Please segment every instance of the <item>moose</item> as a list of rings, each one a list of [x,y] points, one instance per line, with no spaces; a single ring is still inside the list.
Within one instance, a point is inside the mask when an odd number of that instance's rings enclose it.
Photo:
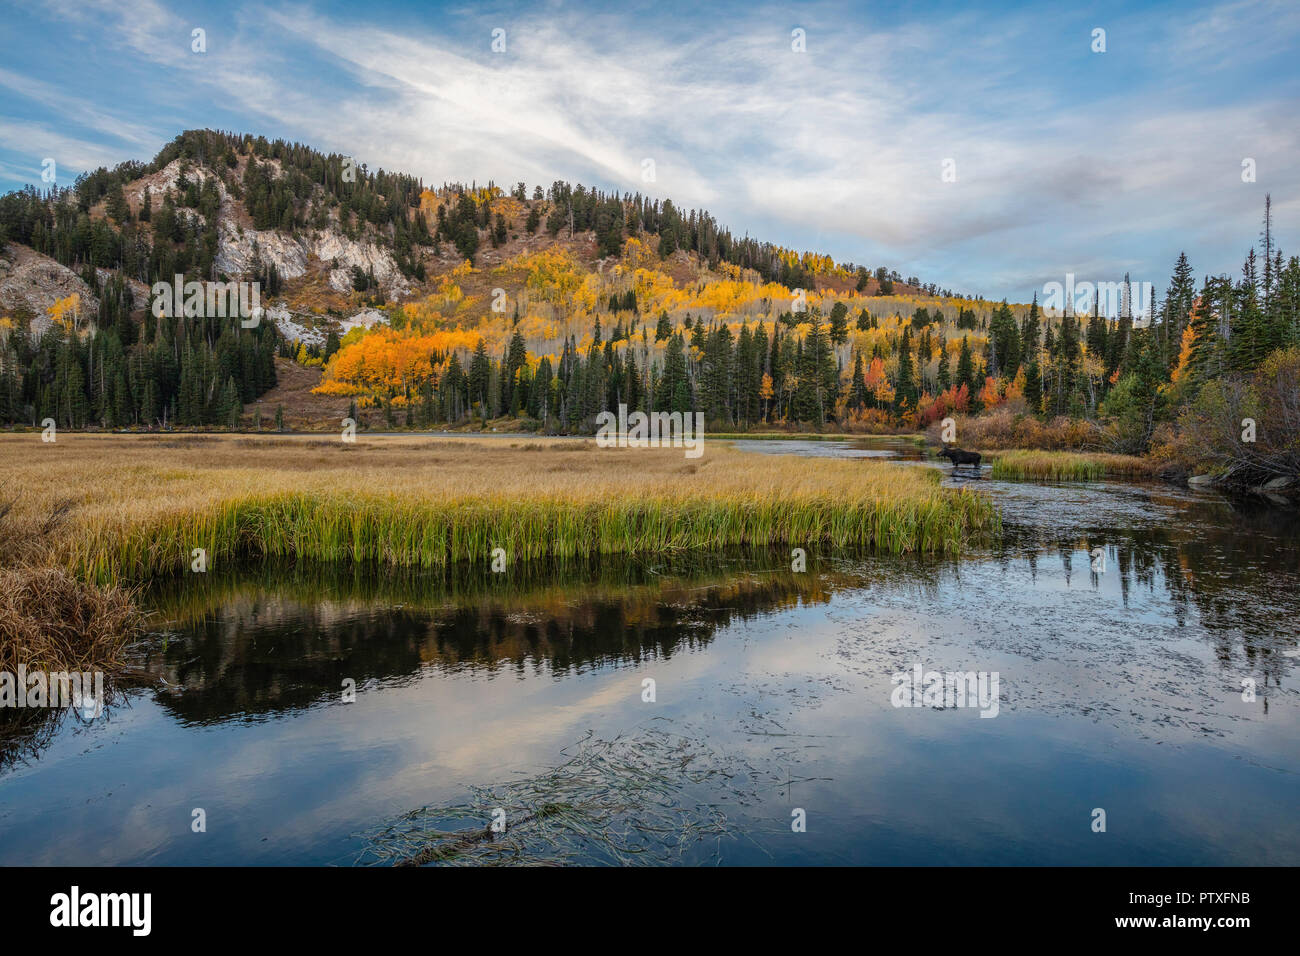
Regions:
[[[960,465],[972,465],[978,475],[982,456],[976,452],[965,451],[958,448],[945,446],[939,453],[939,457],[949,458],[953,465],[954,475]]]

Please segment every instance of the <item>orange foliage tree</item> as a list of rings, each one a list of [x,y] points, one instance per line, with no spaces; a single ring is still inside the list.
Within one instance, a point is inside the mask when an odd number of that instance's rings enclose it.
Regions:
[[[380,325],[354,343],[345,345],[331,358],[320,384],[313,391],[319,394],[385,396],[404,395],[419,388],[427,382],[436,386],[446,360],[453,351],[468,353],[477,346],[480,336],[477,331],[456,329],[427,332],[394,329]]]

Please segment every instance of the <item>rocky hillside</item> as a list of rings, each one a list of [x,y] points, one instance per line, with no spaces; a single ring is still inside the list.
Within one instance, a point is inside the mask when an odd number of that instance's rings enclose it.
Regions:
[[[0,314],[25,316],[30,320],[34,332],[40,334],[51,325],[50,312],[59,303],[75,298],[75,308],[88,320],[98,315],[99,303],[94,290],[77,274],[49,257],[16,243],[10,243],[0,248]]]
[[[594,272],[612,258],[602,246],[601,224],[561,215],[559,224],[548,222],[561,204],[591,203],[596,193],[558,183],[545,193],[457,186],[429,189],[409,177],[354,168],[348,180],[350,158],[323,155],[299,146],[196,130],[182,135],[149,164],[126,163],[114,170],[98,170],[59,198],[70,220],[83,211],[92,227],[101,223],[137,246],[205,244],[202,277],[189,261],[186,278],[255,279],[274,271],[273,299],[287,335],[311,341],[369,307],[400,303],[430,293],[443,277],[469,258],[486,267],[549,246],[563,247]],[[698,280],[702,261],[716,266],[720,251],[684,248],[682,232],[716,230],[704,212],[684,216],[665,201],[662,214],[679,227],[671,242],[680,255],[665,255],[669,272],[682,281]],[[30,290],[26,276],[0,300],[0,309],[32,319],[46,312],[55,293],[95,295],[69,279],[53,269]],[[880,278],[813,270],[803,277],[808,288],[853,288],[870,295],[881,290]],[[144,309],[138,290],[160,273],[139,263],[106,262],[94,255],[97,270],[122,271],[133,281],[133,307]],[[619,229],[659,251],[659,237],[644,220]],[[468,192],[483,220],[472,222],[473,237],[465,241],[466,213],[456,202]],[[797,258],[777,247],[754,245],[761,258]],[[5,258],[26,275],[35,259],[9,252]],[[898,292],[916,292],[897,276],[884,282]],[[384,188],[396,181],[403,188],[401,199]],[[39,249],[48,232],[25,243]]]
[[[74,188],[45,193],[32,189],[0,197],[0,236],[10,239],[0,263],[0,328],[26,328],[33,335],[0,344],[0,415],[31,422],[46,403],[67,408],[68,421],[228,424],[248,420],[249,408],[295,363],[282,395],[312,414],[323,395],[353,396],[362,411],[383,404],[389,419],[434,378],[468,369],[477,349],[491,357],[450,395],[424,399],[429,414],[459,421],[476,407],[502,414],[513,388],[484,384],[544,359],[572,374],[570,355],[607,335],[622,343],[640,335],[640,364],[627,364],[651,386],[671,336],[701,349],[707,327],[785,326],[803,337],[809,317],[821,316],[839,353],[825,360],[848,361],[848,312],[860,333],[876,328],[876,315],[910,316],[920,302],[944,303],[953,321],[984,322],[990,310],[896,274],[734,236],[703,210],[680,211],[671,201],[555,183],[548,187],[447,184],[438,187],[297,144],[208,131],[183,133],[149,163],[128,162],[81,177]],[[267,332],[251,345],[197,315],[162,329],[150,316],[150,288],[179,274],[188,280],[256,282]],[[377,384],[330,373],[338,349],[384,329],[398,339],[376,339],[386,370]],[[49,372],[74,360],[82,365],[81,378]],[[694,391],[699,357],[692,351],[687,370]],[[43,335],[57,324],[61,343],[44,343]],[[390,364],[416,362],[415,375]],[[121,383],[105,382],[120,362]],[[351,363],[367,365],[369,345]],[[105,333],[94,343],[85,338],[92,328]],[[204,348],[189,354],[198,335]]]

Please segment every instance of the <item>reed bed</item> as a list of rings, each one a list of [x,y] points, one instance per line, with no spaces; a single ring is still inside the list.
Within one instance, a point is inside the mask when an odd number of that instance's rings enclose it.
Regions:
[[[1001,528],[992,501],[973,491],[940,488],[939,473],[876,462],[761,456],[713,443],[701,459],[684,459],[681,449],[599,449],[588,443],[539,439],[518,447],[496,440],[433,441],[405,436],[361,436],[355,445],[315,437],[269,438],[203,436],[202,440],[78,434],[44,446],[36,436],[0,436],[0,482],[24,489],[19,505],[38,510],[56,499],[69,502],[66,529],[52,552],[52,560],[76,575],[107,585],[188,569],[195,549],[204,549],[209,567],[247,557],[302,558],[327,561],[372,561],[415,568],[438,568],[464,561],[490,562],[494,549],[504,549],[508,562],[614,553],[646,555],[737,546],[870,547],[892,552],[957,553]]]
[[[1099,453],[1015,450],[1007,452],[995,452],[990,476],[996,479],[1020,481],[1076,481],[1097,480],[1108,477],[1145,478],[1155,476],[1155,463],[1142,457]]]

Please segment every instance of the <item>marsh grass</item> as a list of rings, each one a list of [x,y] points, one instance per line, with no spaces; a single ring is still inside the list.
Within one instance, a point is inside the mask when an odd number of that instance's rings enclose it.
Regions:
[[[116,586],[99,587],[82,580],[52,558],[67,539],[66,521],[74,505],[70,500],[55,500],[42,510],[19,513],[16,500],[0,498],[0,670],[15,674],[20,665],[31,671],[49,672],[110,670],[120,666],[125,648],[138,629],[141,618],[130,591]]]
[[[994,458],[991,471],[991,478],[1018,481],[1078,481],[1097,480],[1109,477],[1126,477],[1131,478],[1154,477],[1155,471],[1153,463],[1147,459],[1135,456],[1094,453],[1016,450],[1007,452],[991,452],[990,456]]]
[[[996,533],[1001,524],[991,500],[973,491],[941,488],[938,472],[865,461],[824,460],[751,454],[714,443],[700,460],[685,460],[680,449],[599,449],[566,441],[530,441],[527,449],[503,447],[501,441],[465,439],[440,441],[402,436],[359,436],[356,445],[293,437],[222,439],[177,447],[146,436],[71,435],[45,446],[28,437],[0,437],[0,478],[40,493],[19,501],[30,508],[46,507],[55,495],[70,500],[67,528],[51,551],[56,564],[89,580],[110,586],[189,568],[193,549],[205,548],[209,564],[254,557],[373,562],[435,569],[461,561],[485,561],[499,547],[511,562],[601,554],[649,555],[740,546],[869,547],[890,552],[958,553],[974,540]]]

